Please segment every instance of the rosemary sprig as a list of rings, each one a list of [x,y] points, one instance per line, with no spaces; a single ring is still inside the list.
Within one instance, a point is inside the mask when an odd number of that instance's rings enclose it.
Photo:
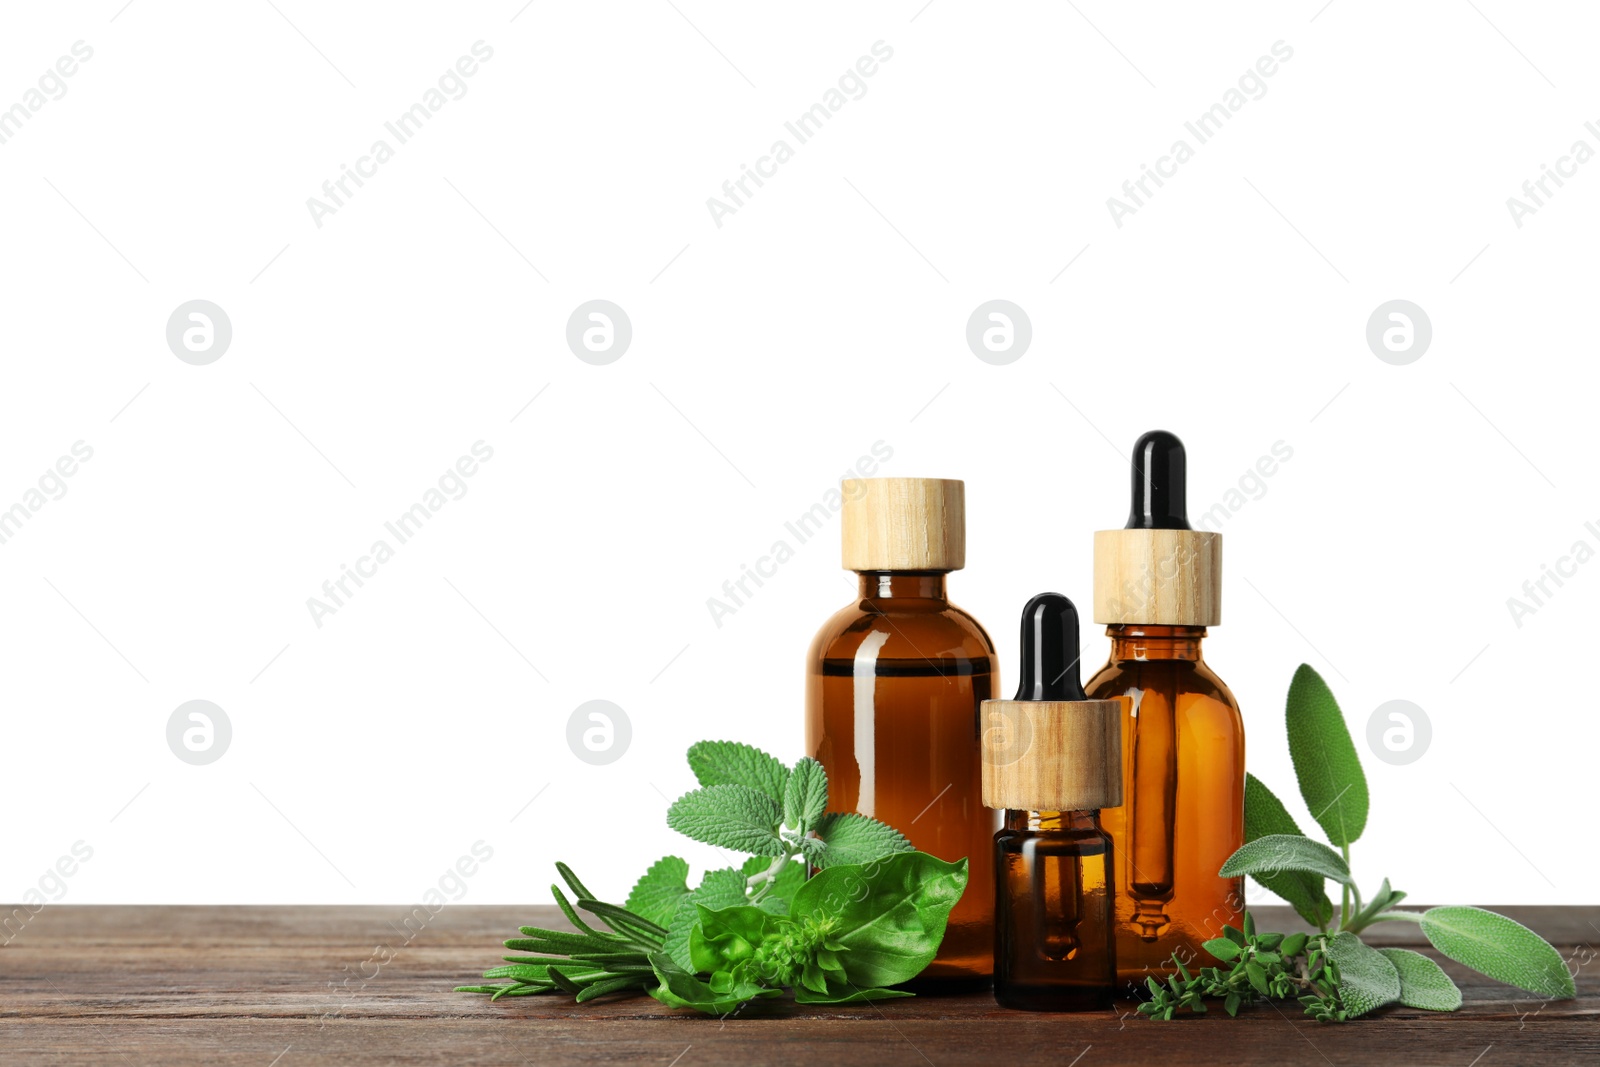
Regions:
[[[517,952],[531,952],[537,955],[505,955],[506,965],[484,971],[484,979],[510,979],[503,983],[456,987],[456,991],[492,994],[492,998],[566,992],[580,1003],[615,992],[646,989],[658,983],[648,955],[661,950],[666,932],[658,925],[619,906],[598,901],[565,863],[557,863],[558,871],[577,901],[575,905],[557,885],[550,886],[559,908],[578,933],[521,926],[522,937],[505,940],[505,947]],[[580,910],[593,916],[605,930],[597,930],[580,916]]]

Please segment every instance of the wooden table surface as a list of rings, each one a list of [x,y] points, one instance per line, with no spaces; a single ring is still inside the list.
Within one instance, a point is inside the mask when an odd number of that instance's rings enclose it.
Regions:
[[[986,994],[893,1001],[874,1006],[816,1009],[769,1003],[723,1020],[673,1011],[644,996],[579,1006],[564,998],[531,997],[500,1001],[450,991],[498,961],[501,940],[523,923],[565,927],[554,908],[449,905],[423,926],[398,907],[172,907],[47,905],[0,949],[0,1064],[190,1064],[292,1067],[305,1064],[677,1064],[982,1064],[997,1067],[1026,1063],[1104,1067],[1114,1064],[1438,1064],[1453,1067],[1600,1062],[1600,908],[1499,908],[1543,934],[1580,966],[1577,1000],[1547,1003],[1443,961],[1465,996],[1464,1008],[1450,1016],[1394,1007],[1345,1025],[1320,1025],[1292,1012],[1263,1006],[1232,1021],[1220,1012],[1170,1023],[1148,1022],[1123,1004],[1116,1012],[1058,1016],[1004,1011]],[[1373,943],[1423,945],[1415,925],[1396,923],[1375,927]],[[1296,926],[1287,908],[1261,908],[1264,929]]]

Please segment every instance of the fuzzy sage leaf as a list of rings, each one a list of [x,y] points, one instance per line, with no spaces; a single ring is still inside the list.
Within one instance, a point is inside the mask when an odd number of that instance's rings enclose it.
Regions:
[[[1262,886],[1290,903],[1301,917],[1319,928],[1325,928],[1333,917],[1334,907],[1325,890],[1324,877],[1317,873],[1286,870],[1278,873],[1263,871],[1250,875]],[[1272,835],[1304,835],[1279,798],[1255,776],[1247,773],[1245,781],[1244,836],[1247,843]]]
[[[1225,861],[1219,873],[1224,877],[1265,874],[1270,876],[1286,872],[1305,872],[1333,879],[1347,885],[1354,885],[1348,867],[1341,855],[1321,843],[1302,836],[1289,834],[1275,834],[1262,837],[1244,845]]]
[[[1399,1002],[1406,1006],[1424,1010],[1447,1012],[1456,1010],[1462,1005],[1462,996],[1458,987],[1433,960],[1413,950],[1395,947],[1377,949],[1396,969],[1400,982]]]
[[[1356,750],[1335,698],[1320,675],[1308,665],[1302,664],[1292,678],[1286,704],[1288,744],[1301,793],[1310,811],[1333,845],[1343,848],[1359,838],[1365,827],[1369,804],[1367,783]]]
[[[1421,929],[1431,944],[1447,957],[1504,983],[1551,998],[1569,998],[1575,996],[1574,980],[1559,952],[1541,937],[1514,920],[1479,908],[1462,906],[1434,907],[1421,915]]]

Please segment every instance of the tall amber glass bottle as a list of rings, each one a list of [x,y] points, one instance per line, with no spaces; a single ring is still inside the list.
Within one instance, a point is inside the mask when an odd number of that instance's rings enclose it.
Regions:
[[[844,481],[842,518],[843,566],[858,573],[859,599],[834,615],[818,632],[808,654],[806,694],[807,751],[823,763],[829,778],[829,811],[855,811],[885,821],[905,834],[916,848],[947,861],[969,860],[969,878],[965,893],[952,912],[938,955],[915,984],[926,991],[983,988],[992,973],[993,843],[997,817],[983,806],[978,707],[998,686],[992,641],[975,619],[948,601],[946,573],[964,567],[964,493],[961,481],[889,478]]]
[[[1173,972],[1172,955],[1209,962],[1200,943],[1220,935],[1224,924],[1241,925],[1243,904],[1241,879],[1219,878],[1218,869],[1243,842],[1244,732],[1238,707],[1227,687],[1202,660],[1201,645],[1209,627],[1220,622],[1221,534],[1191,530],[1186,516],[1185,451],[1179,438],[1162,430],[1141,436],[1133,456],[1133,509],[1126,528],[1095,534],[1095,621],[1107,625],[1112,645],[1109,661],[1085,687],[1090,698],[1123,701],[1123,806],[1103,811],[1103,824],[1113,841],[1116,866],[1118,980],[1140,986],[1146,976],[1163,977]]]

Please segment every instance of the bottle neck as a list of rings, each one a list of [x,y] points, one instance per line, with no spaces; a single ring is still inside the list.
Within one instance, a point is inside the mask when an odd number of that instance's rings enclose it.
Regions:
[[[1117,661],[1181,660],[1195,662],[1202,661],[1201,643],[1207,632],[1205,627],[1129,624],[1108,626],[1107,633],[1112,642],[1111,659]]]
[[[1008,809],[1005,813],[1005,828],[1009,830],[1023,830],[1044,832],[1100,831],[1099,809],[1060,812],[1044,811],[1031,811]]]
[[[946,572],[896,571],[867,571],[858,573],[859,593],[863,599],[909,599],[947,601]]]

